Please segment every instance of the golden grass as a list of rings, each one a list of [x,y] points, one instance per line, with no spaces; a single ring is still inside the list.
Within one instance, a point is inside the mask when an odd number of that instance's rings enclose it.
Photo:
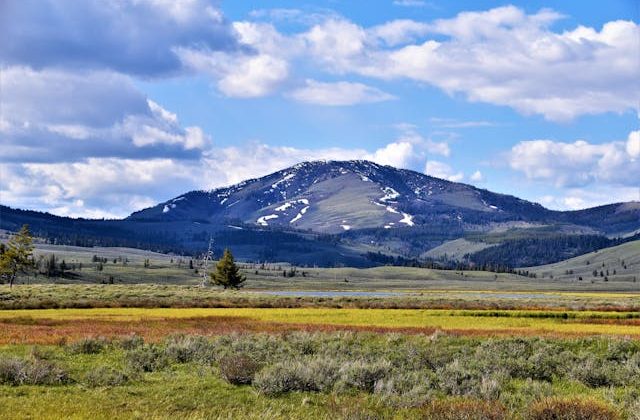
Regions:
[[[583,335],[610,335],[640,337],[640,325],[634,320],[627,319],[632,313],[584,311],[567,312],[567,319],[559,317],[557,311],[497,311],[385,309],[283,308],[98,308],[92,309],[14,310],[0,311],[0,343],[39,342],[43,336],[76,337],[91,335],[121,335],[134,332],[155,338],[171,333],[182,332],[212,334],[227,333],[231,331],[259,331],[274,332],[292,329],[350,329],[379,331],[430,332],[438,330],[461,334],[566,336]]]

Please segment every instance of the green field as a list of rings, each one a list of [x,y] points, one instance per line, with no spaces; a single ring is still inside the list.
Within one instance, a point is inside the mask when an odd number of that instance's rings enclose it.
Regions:
[[[0,403],[3,418],[283,418],[358,419],[364,418],[433,419],[459,419],[564,418],[570,408],[581,418],[605,420],[623,418],[634,419],[638,409],[640,350],[638,342],[608,339],[563,340],[464,338],[445,335],[417,336],[359,333],[290,333],[285,335],[246,334],[206,338],[194,336],[175,336],[156,344],[145,344],[140,338],[130,337],[117,340],[89,339],[74,343],[33,347],[16,345],[0,347]],[[539,417],[554,407],[555,417]]]
[[[462,272],[401,267],[353,268],[295,268],[285,264],[240,264],[248,278],[245,290],[230,291],[198,286],[202,268],[189,258],[121,248],[85,248],[38,245],[36,257],[54,255],[71,269],[57,276],[33,275],[21,278],[16,287],[0,286],[0,408],[3,418],[190,418],[449,419],[637,419],[640,408],[640,299],[639,286],[628,274],[639,266],[634,242],[551,266],[533,268],[539,278],[474,271]],[[606,282],[602,277],[578,281],[588,262],[611,270]]]
[[[528,268],[539,276],[535,279],[509,274],[475,271],[438,270],[404,267],[378,267],[369,269],[296,267],[291,277],[293,267],[283,263],[255,264],[240,264],[248,279],[246,285],[247,289],[301,290],[441,290],[578,291],[640,292],[640,279],[633,280],[640,269],[640,242],[636,241],[551,266]],[[49,283],[63,284],[92,283],[122,284],[141,283],[197,285],[201,280],[200,262],[189,257],[173,256],[126,248],[88,248],[39,244],[36,248],[36,258],[55,255],[59,264],[63,260],[70,269],[53,277],[47,277],[42,274],[31,274],[20,278],[18,282],[26,284]],[[595,266],[610,271],[608,278],[591,276]],[[104,259],[104,263],[95,263],[94,256]],[[190,270],[190,259],[194,266]],[[143,263],[149,261],[148,267]]]

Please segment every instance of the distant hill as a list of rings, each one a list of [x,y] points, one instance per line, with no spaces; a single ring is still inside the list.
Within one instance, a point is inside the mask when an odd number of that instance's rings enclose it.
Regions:
[[[61,218],[47,214],[0,207],[0,229],[15,230],[23,223],[28,223],[42,236],[53,242],[75,245],[118,245],[173,252],[196,253],[206,248],[209,238],[213,236],[217,247],[232,246],[239,258],[323,265],[372,265],[392,261],[419,261],[448,259],[447,252],[428,253],[434,248],[456,249],[454,259],[475,263],[488,261],[516,266],[532,248],[522,246],[527,240],[540,239],[554,245],[536,261],[552,262],[614,244],[607,238],[632,235],[640,229],[640,202],[620,203],[572,212],[551,211],[536,203],[474,187],[432,177],[413,171],[384,166],[366,161],[319,161],[301,163],[266,176],[210,191],[192,191],[152,207],[135,212],[125,219],[109,221]],[[448,242],[465,238],[464,247],[445,247]],[[538,241],[537,248],[546,246]]]
[[[637,282],[640,291],[640,239],[612,247],[606,248],[552,264],[527,268],[532,272],[537,273],[539,277],[548,278],[552,276],[556,279],[565,280],[588,281],[602,282],[606,279],[610,281],[622,281]]]

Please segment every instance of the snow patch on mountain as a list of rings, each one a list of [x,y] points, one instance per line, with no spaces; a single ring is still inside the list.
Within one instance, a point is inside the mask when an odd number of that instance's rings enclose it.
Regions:
[[[299,199],[297,200],[289,201],[278,207],[274,210],[281,212],[285,211],[289,208],[295,206],[296,204],[300,204],[309,205],[309,200],[307,199]]]
[[[407,225],[408,226],[414,226],[413,217],[412,215],[402,212],[403,217],[399,222],[399,223],[403,223]]]
[[[271,185],[271,188],[274,189],[278,188],[279,185],[295,177],[295,173],[292,173],[285,175],[283,178],[278,181],[277,181]]]
[[[302,216],[306,213],[310,206],[305,206],[307,207],[302,208],[298,214],[290,221],[290,223],[294,223],[302,218]],[[308,200],[307,203],[308,205]]]
[[[400,195],[396,190],[390,187],[385,187],[381,190],[386,194],[381,198],[380,197],[379,201],[385,203],[389,201],[397,199]]]
[[[279,216],[275,214],[270,214],[272,215],[263,216],[257,219],[257,224],[263,226],[268,226],[268,225],[267,221],[269,220],[278,218]]]

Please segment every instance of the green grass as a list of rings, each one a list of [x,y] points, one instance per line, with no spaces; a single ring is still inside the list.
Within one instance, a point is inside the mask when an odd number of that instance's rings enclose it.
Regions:
[[[363,296],[359,297],[348,297],[279,296],[263,294],[260,290],[224,291],[217,288],[179,285],[160,284],[38,284],[34,285],[0,286],[0,309],[80,308],[103,307],[297,307],[370,308],[396,308],[497,309],[542,309],[587,310],[591,309],[624,311],[638,310],[640,306],[637,293],[588,292],[578,291],[571,292],[535,291],[508,292],[492,290],[416,290],[403,292],[401,288],[395,296],[380,298]]]
[[[173,337],[157,345],[138,344],[133,347],[117,341],[108,342],[99,353],[80,354],[71,346],[43,346],[35,348],[21,345],[0,346],[0,362],[12,358],[50,363],[68,372],[69,382],[62,385],[0,385],[0,403],[3,418],[97,418],[311,418],[328,419],[351,418],[418,418],[433,409],[432,402],[448,403],[448,412],[463,414],[466,407],[478,407],[479,403],[505,411],[506,418],[520,418],[532,404],[552,396],[581,401],[590,397],[626,418],[638,407],[635,400],[640,388],[635,372],[640,354],[640,343],[613,339],[498,339],[453,337],[445,335],[411,336],[395,334],[335,333],[293,333],[285,335],[236,335],[207,339],[199,337]],[[238,386],[222,380],[220,365],[239,353],[254,360],[261,366],[251,376],[253,384]],[[88,374],[104,367],[123,373],[127,380],[107,386],[95,382]],[[166,362],[148,372],[140,371],[134,356],[151,352]],[[597,375],[580,365],[590,363],[608,368]],[[334,366],[333,370],[315,370],[323,364]],[[297,375],[312,375],[302,383]],[[314,388],[321,383],[324,389]]]

